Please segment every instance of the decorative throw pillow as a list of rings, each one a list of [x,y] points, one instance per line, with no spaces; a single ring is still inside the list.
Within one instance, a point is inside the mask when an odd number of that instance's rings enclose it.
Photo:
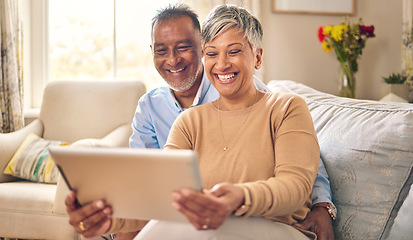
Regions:
[[[68,145],[68,144],[60,141],[44,139],[32,133],[33,134],[28,135],[16,152],[4,170],[4,174],[8,174],[20,178],[36,182],[52,183],[56,183],[57,181],[59,171],[49,153],[48,148],[52,146],[61,145]]]

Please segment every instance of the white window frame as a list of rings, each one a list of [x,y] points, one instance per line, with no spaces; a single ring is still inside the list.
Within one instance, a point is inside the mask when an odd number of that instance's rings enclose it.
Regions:
[[[25,51],[23,67],[24,75],[24,96],[25,116],[29,115],[30,118],[36,117],[36,113],[38,115],[42,101],[44,88],[50,79],[49,62],[49,43],[48,32],[49,0],[40,0],[36,1],[28,0],[20,0],[22,4],[23,24],[24,22],[23,31],[24,51]],[[113,59],[113,79],[116,79],[117,63],[117,50],[114,46]],[[113,43],[116,47],[116,5],[114,0],[114,24]]]
[[[23,55],[24,96],[25,116],[30,115],[31,118],[38,112],[42,101],[44,88],[49,78],[48,73],[48,30],[47,26],[48,10],[48,1],[46,0],[39,1],[23,0],[22,3],[23,31],[24,57]]]

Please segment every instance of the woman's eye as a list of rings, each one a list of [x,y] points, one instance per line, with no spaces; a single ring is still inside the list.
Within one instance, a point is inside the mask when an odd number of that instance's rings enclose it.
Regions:
[[[234,55],[242,51],[240,50],[236,49],[238,50],[233,50],[229,51],[229,55]]]
[[[217,54],[213,52],[209,52],[204,54],[209,57],[213,57],[217,55]]]

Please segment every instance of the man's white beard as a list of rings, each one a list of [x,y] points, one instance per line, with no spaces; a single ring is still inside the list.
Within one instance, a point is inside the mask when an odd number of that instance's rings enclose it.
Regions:
[[[174,82],[173,85],[170,83],[169,82],[169,87],[173,90],[179,92],[184,92],[188,90],[193,86],[196,81],[196,79],[201,68],[199,68],[197,72],[192,76],[181,82],[176,84]]]

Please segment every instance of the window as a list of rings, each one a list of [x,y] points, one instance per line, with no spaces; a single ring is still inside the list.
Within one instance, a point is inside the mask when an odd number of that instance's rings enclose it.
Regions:
[[[54,0],[49,2],[49,61],[50,81],[58,79],[120,79],[124,78],[131,79],[138,79],[144,81],[149,89],[159,86],[163,82],[153,65],[150,47],[151,20],[159,8],[178,1],[168,0],[138,1],[134,0],[90,0],[86,1],[80,0]]]
[[[39,1],[23,0],[24,7],[25,31],[26,50],[25,61],[30,59],[30,63],[25,64],[25,109],[40,108],[44,85],[48,82],[63,79],[69,80],[100,79],[139,79],[146,84],[148,90],[159,86],[164,83],[154,67],[150,50],[151,32],[151,21],[157,10],[170,4],[178,2],[178,0],[153,0],[147,1],[125,0],[50,0],[43,0]]]

